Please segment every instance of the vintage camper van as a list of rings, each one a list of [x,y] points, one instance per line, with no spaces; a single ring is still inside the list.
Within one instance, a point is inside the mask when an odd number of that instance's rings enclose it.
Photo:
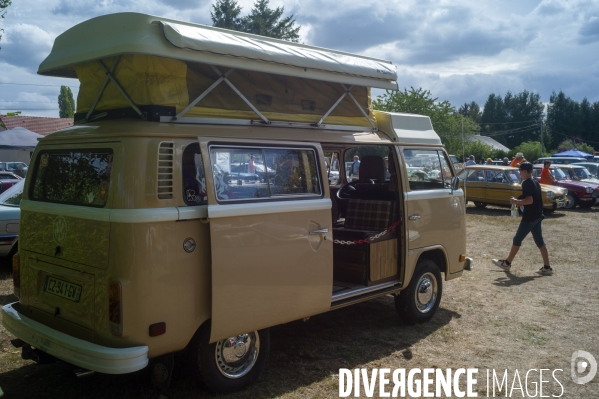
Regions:
[[[23,195],[19,254],[13,258],[15,302],[3,307],[3,323],[26,358],[44,361],[56,358],[87,370],[111,374],[131,373],[150,365],[154,383],[167,388],[177,354],[187,354],[199,378],[215,392],[231,392],[245,387],[262,372],[269,350],[269,327],[323,313],[383,295],[393,295],[399,315],[417,323],[432,319],[441,301],[443,282],[460,276],[473,265],[466,255],[464,198],[450,160],[428,117],[372,111],[370,88],[397,89],[395,66],[386,61],[136,13],[121,13],[90,19],[58,36],[51,53],[40,66],[39,74],[77,78],[80,82],[75,126],[42,138],[33,155]],[[358,179],[350,180],[341,166],[332,180],[325,158],[349,163],[357,155],[360,161]],[[429,169],[409,174],[406,167],[417,156],[431,160]]]

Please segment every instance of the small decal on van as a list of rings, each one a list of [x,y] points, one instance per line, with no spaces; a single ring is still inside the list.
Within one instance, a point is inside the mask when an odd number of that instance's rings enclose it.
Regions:
[[[63,216],[58,216],[54,221],[53,232],[53,236],[54,240],[57,245],[62,245],[66,237],[67,233],[67,228],[66,221]]]

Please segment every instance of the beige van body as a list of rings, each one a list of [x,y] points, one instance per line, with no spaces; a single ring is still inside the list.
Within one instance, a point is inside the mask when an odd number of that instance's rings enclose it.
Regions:
[[[346,125],[238,123],[225,118],[197,121],[167,117],[155,122],[130,119],[88,121],[93,105],[82,123],[41,139],[33,155],[23,196],[19,255],[15,259],[15,293],[20,300],[3,308],[3,323],[30,353],[44,353],[86,369],[113,374],[133,372],[147,366],[150,359],[172,372],[171,354],[185,350],[195,357],[201,378],[215,391],[228,392],[244,387],[261,372],[268,350],[268,327],[308,317],[384,295],[395,295],[398,313],[415,322],[427,321],[433,316],[441,301],[442,281],[454,279],[473,266],[465,254],[465,200],[448,157],[427,116],[367,112],[371,126]],[[333,158],[350,169],[329,164]],[[420,162],[418,171],[407,165]]]

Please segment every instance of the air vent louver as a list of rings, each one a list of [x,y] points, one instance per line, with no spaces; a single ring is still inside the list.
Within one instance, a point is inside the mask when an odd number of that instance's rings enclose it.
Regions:
[[[174,142],[161,142],[158,151],[158,167],[157,190],[158,199],[173,199],[173,178],[174,156]]]

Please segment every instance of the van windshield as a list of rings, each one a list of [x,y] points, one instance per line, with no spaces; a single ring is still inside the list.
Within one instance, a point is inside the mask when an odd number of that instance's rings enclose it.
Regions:
[[[112,149],[94,149],[92,150],[67,150],[41,151],[38,156],[31,195],[31,200],[95,207],[104,207],[107,202],[113,155]]]

